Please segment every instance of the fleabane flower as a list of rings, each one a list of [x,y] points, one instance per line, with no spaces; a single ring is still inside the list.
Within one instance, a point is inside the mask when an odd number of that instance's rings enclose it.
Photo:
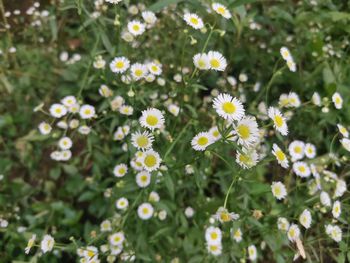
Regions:
[[[105,2],[113,4],[117,4],[123,1],[121,0],[105,0]]]
[[[152,147],[152,142],[153,144],[154,139],[153,135],[147,131],[142,132],[142,133],[139,131],[136,132],[131,134],[131,141],[133,146],[140,150],[144,149],[148,149]]]
[[[336,109],[341,109],[343,104],[343,100],[341,96],[338,92],[335,92],[332,96],[332,100]]]
[[[305,145],[305,149],[304,147],[305,155],[306,157],[310,159],[315,158],[316,154],[316,149],[315,145],[311,144],[312,143],[308,143],[306,144]]]
[[[237,230],[233,230],[231,231],[233,239],[238,243],[242,241],[242,236],[243,236],[242,232],[240,228],[235,229]]]
[[[207,248],[208,252],[214,256],[218,256],[222,254],[222,245],[221,243],[215,244],[213,244],[207,243]]]
[[[209,132],[212,137],[214,141],[218,141],[222,137],[219,131],[217,126],[215,126],[211,128],[210,127]]]
[[[64,105],[56,103],[57,104],[52,104],[49,110],[51,115],[52,116],[56,118],[60,118],[66,115],[67,113],[67,109]]]
[[[80,106],[79,114],[82,119],[90,119],[94,117],[95,115],[95,108],[92,106],[87,104]]]
[[[241,102],[236,98],[231,96],[231,95],[224,93],[222,93],[217,96],[213,101],[213,108],[216,110],[217,114],[227,120],[240,120],[244,115],[245,111]]]
[[[228,9],[223,5],[219,3],[216,2],[212,4],[212,8],[214,11],[222,16],[227,19],[230,19],[232,16]]]
[[[128,207],[129,203],[129,201],[124,197],[122,197],[118,199],[115,204],[117,209],[124,210]]]
[[[151,62],[147,64],[148,71],[152,74],[157,76],[161,75],[162,71],[162,65],[159,63],[153,62]]]
[[[346,138],[342,138],[340,141],[340,142],[345,149],[350,152],[350,139]]]
[[[164,118],[164,117],[160,110],[159,110],[155,108],[149,108],[146,110],[142,111],[142,115],[140,118],[140,122],[141,126],[149,129],[153,131],[154,129],[158,128],[158,129],[162,127],[163,126],[165,121]]]
[[[124,243],[125,237],[125,236],[123,232],[117,232],[109,236],[109,243],[114,246],[117,246],[122,245],[123,241]]]
[[[71,139],[68,137],[63,137],[58,141],[58,145],[61,150],[67,150],[71,148],[73,144]]]
[[[341,213],[341,205],[340,200],[339,202],[338,200],[334,202],[332,209],[332,214],[334,218],[339,218],[339,217]]]
[[[151,218],[153,216],[154,210],[153,206],[149,203],[144,203],[140,205],[137,210],[138,216],[143,220],[147,220]]]
[[[143,78],[147,75],[148,71],[148,69],[146,65],[140,63],[136,63],[132,65],[130,69],[131,73],[132,76],[135,81],[139,80]]]
[[[326,232],[334,241],[339,242],[342,240],[342,231],[339,226],[335,225],[330,225],[330,224],[325,226],[326,230]]]
[[[195,29],[202,29],[204,26],[204,24],[202,20],[197,14],[191,13],[186,13],[183,18],[187,24],[194,28]]]
[[[54,238],[50,235],[45,235],[42,240],[41,243],[41,249],[43,253],[45,253],[51,251],[53,249],[55,242]]]
[[[259,132],[258,125],[254,116],[245,116],[234,125],[234,133],[237,137],[238,141],[238,145],[239,144],[246,146],[250,146],[254,144],[259,141]]]
[[[287,232],[290,226],[290,225],[289,221],[285,218],[283,217],[279,217],[277,221],[277,225],[278,229],[282,231]]]
[[[295,174],[303,178],[309,177],[311,175],[311,171],[308,165],[304,162],[295,162],[293,165],[293,170]]]
[[[281,47],[280,52],[280,53],[282,57],[285,61],[292,60],[293,60],[293,58],[288,48],[286,47]]]
[[[130,61],[125,57],[115,57],[110,63],[110,68],[112,72],[117,73],[124,73],[130,66]]]
[[[288,60],[286,63],[288,67],[291,72],[296,72],[297,69],[296,66],[295,62],[292,60]]]
[[[259,156],[256,150],[254,149],[247,149],[243,148],[242,151],[243,152],[237,152],[236,157],[236,162],[244,169],[249,169],[253,167],[257,164],[259,160]]]
[[[271,186],[272,193],[274,197],[275,197],[279,200],[283,199],[287,196],[287,192],[285,186],[282,182],[273,182]]]
[[[39,130],[42,135],[46,135],[51,134],[49,133],[53,130],[52,129],[51,125],[45,122],[41,122],[38,127]]]
[[[153,150],[146,150],[138,160],[143,166],[146,171],[150,172],[158,169],[162,160],[157,152]]]
[[[198,68],[200,70],[206,70],[210,69],[210,65],[208,55],[204,53],[199,53],[193,56],[193,62],[196,68]]]
[[[192,148],[197,151],[202,151],[206,150],[206,148],[214,142],[214,141],[210,133],[208,132],[201,132],[197,134],[191,141]]]
[[[139,172],[136,176],[136,182],[139,187],[144,188],[148,186],[150,184],[151,180],[151,174],[147,171],[143,171]]]
[[[68,108],[76,104],[77,102],[76,98],[75,97],[75,96],[70,95],[65,97],[61,100],[61,103]]]
[[[287,158],[285,154],[279,147],[277,144],[273,144],[273,148],[272,152],[273,154],[276,158],[278,162],[283,168],[287,168],[289,167],[289,163]]]
[[[231,222],[229,221],[237,220],[239,217],[239,215],[233,212],[229,212],[226,208],[222,207],[219,207],[217,211],[214,216],[214,218],[222,223]]]
[[[113,172],[114,176],[119,177],[124,177],[126,174],[128,170],[128,168],[126,164],[122,163],[117,165],[116,165],[113,170]]]
[[[145,24],[144,24],[137,20],[132,20],[134,21],[130,21],[127,26],[128,30],[131,34],[135,36],[142,35],[145,31]]]
[[[341,124],[337,124],[338,129],[339,131],[342,135],[343,136],[347,138],[349,137],[349,133],[347,129],[342,125]]]
[[[324,191],[322,191],[320,195],[320,201],[322,205],[326,207],[330,207],[331,205],[331,199],[328,193]]]
[[[299,239],[300,234],[300,230],[298,226],[299,225],[293,224],[289,227],[289,228],[287,232],[288,239],[292,242],[294,242],[298,239]]]
[[[141,14],[144,21],[149,25],[154,25],[156,23],[157,19],[157,18],[154,12],[150,11],[143,11]]]
[[[248,252],[248,254],[249,260],[254,261],[257,259],[257,250],[255,246],[256,245],[250,245],[247,250]]]
[[[288,129],[285,117],[282,114],[278,109],[273,107],[269,107],[268,112],[268,114],[269,118],[273,120],[275,129],[281,133],[281,135],[282,135],[286,136],[288,133]]]
[[[25,253],[28,254],[29,254],[29,253],[31,249],[34,245],[35,244],[36,236],[34,233],[32,236],[28,241],[27,245],[25,249]]]
[[[210,226],[206,229],[205,236],[205,238],[208,244],[220,244],[221,242],[222,237],[222,233],[220,229],[221,228]]]
[[[310,211],[307,209],[306,209],[300,214],[299,219],[300,224],[306,228],[307,229],[309,229],[311,225],[312,219]]]
[[[227,62],[225,58],[220,52],[216,51],[209,51],[208,54],[207,54],[210,67],[210,69],[217,71],[224,71],[227,65]]]
[[[304,142],[298,140],[294,140],[294,141],[290,143],[288,149],[289,153],[292,158],[292,162],[293,161],[299,160],[303,158],[305,153],[305,146]]]

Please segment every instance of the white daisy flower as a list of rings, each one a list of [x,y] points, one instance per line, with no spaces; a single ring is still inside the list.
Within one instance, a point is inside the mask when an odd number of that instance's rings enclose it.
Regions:
[[[288,133],[288,128],[287,126],[285,117],[282,114],[278,109],[273,107],[269,107],[268,112],[268,114],[269,118],[273,120],[275,129],[281,133],[281,135],[282,135],[286,136]]]
[[[272,153],[276,158],[278,162],[283,168],[287,168],[289,167],[289,163],[287,158],[284,152],[279,148],[277,144],[273,144],[273,148]]]
[[[277,221],[277,225],[279,230],[283,230],[281,231],[287,232],[290,226],[290,225],[289,221],[285,218],[283,217],[279,217]]]
[[[54,246],[55,242],[54,238],[50,235],[45,235],[42,240],[41,243],[41,249],[43,253],[45,253],[51,251],[52,251],[52,250]]]
[[[137,212],[139,217],[143,220],[147,220],[151,218],[153,216],[154,210],[153,206],[149,203],[142,203],[138,208]]]
[[[117,165],[116,165],[113,170],[113,172],[114,176],[119,177],[124,177],[126,174],[128,170],[128,168],[126,164],[122,163]]]
[[[83,119],[90,119],[94,117],[95,115],[95,108],[93,106],[86,104],[84,105],[82,105],[79,111],[80,117]]]
[[[95,263],[98,258],[98,249],[96,247],[92,246],[87,246],[86,249],[84,249],[83,255],[88,262],[90,263],[92,263],[90,262]]]
[[[191,13],[186,13],[183,18],[187,24],[194,28],[195,29],[202,29],[204,26],[204,24],[202,20],[197,14]]]
[[[307,209],[306,209],[300,214],[299,219],[300,224],[306,228],[307,229],[309,229],[311,225],[312,219],[310,211]]]
[[[250,245],[247,250],[248,252],[248,254],[249,260],[254,261],[257,259],[257,250],[255,246],[256,245]]]
[[[288,48],[286,47],[281,47],[280,52],[281,55],[285,61],[292,60],[293,60],[292,56]]]
[[[259,160],[259,156],[256,150],[252,149],[248,150],[243,148],[243,151],[241,152],[237,152],[236,157],[236,162],[244,169],[249,169],[255,166]]]
[[[272,193],[274,197],[275,197],[279,200],[283,199],[287,196],[287,192],[284,184],[280,182],[273,182],[271,186]]]
[[[153,150],[148,150],[143,153],[143,154],[138,160],[143,166],[145,170],[149,171],[150,172],[158,169],[162,160],[157,152]]]
[[[295,162],[293,165],[293,170],[295,174],[303,178],[308,177],[311,175],[311,171],[308,165],[304,162]]]
[[[143,149],[147,149],[152,148],[152,144],[154,140],[154,138],[152,134],[147,131],[142,132],[142,133],[139,131],[136,132],[131,134],[131,141],[133,146],[139,150]]]
[[[78,132],[81,134],[86,135],[90,133],[91,132],[91,128],[85,125],[83,125],[79,127]]]
[[[291,72],[296,72],[297,68],[296,70],[296,65],[294,61],[292,60],[288,60],[286,63],[288,67]]]
[[[125,237],[124,233],[120,231],[121,232],[117,232],[109,236],[109,243],[113,246],[117,246],[122,245],[123,241],[124,243]]]
[[[305,149],[304,147],[305,155],[306,157],[310,159],[315,158],[316,154],[316,149],[315,145],[311,144],[312,143],[308,143],[306,144],[305,145]]]
[[[149,172],[145,171],[143,171],[139,172],[136,176],[136,182],[139,187],[144,188],[148,186],[150,184],[151,180],[151,174]]]
[[[301,103],[299,96],[294,92],[290,92],[288,95],[288,106],[294,107],[296,108],[300,107]]]
[[[229,212],[226,208],[222,207],[219,207],[217,211],[213,217],[214,218],[219,221],[219,222],[224,223],[231,221],[236,220],[239,218],[239,215],[233,212]]]
[[[195,67],[201,70],[206,70],[210,69],[210,65],[208,55],[204,53],[199,53],[195,55],[194,54],[193,60],[193,64],[194,62]]]
[[[154,25],[156,23],[157,19],[157,18],[154,12],[150,11],[143,11],[141,14],[144,21],[149,25]]]
[[[336,225],[330,225],[330,224],[325,226],[326,230],[326,232],[334,241],[339,242],[342,240],[342,230]]]
[[[175,116],[179,116],[178,115],[180,111],[180,107],[174,104],[170,104],[167,108],[169,112]]]
[[[213,139],[209,132],[199,132],[191,141],[191,145],[194,150],[198,151],[202,151],[207,150],[205,149],[215,141]]]
[[[152,62],[147,64],[148,71],[153,75],[159,76],[160,74],[161,76],[162,70],[162,65],[160,63]],[[155,77],[153,76],[154,77],[153,79],[153,81]]]
[[[328,193],[324,191],[322,191],[320,195],[320,201],[322,205],[326,207],[330,207],[331,205],[331,199]]]
[[[213,106],[219,116],[223,117],[224,119],[232,121],[233,120],[239,120],[243,117],[245,112],[242,103],[236,98],[224,93],[225,94],[219,94],[213,101]]]
[[[129,116],[133,114],[134,110],[132,106],[127,105],[123,105],[119,108],[119,112],[124,115]]]
[[[336,187],[334,195],[334,198],[340,197],[344,195],[344,194],[347,190],[347,186],[345,181],[340,179],[337,179],[336,183]]]
[[[294,161],[299,160],[303,158],[305,153],[305,149],[304,151],[305,146],[304,142],[297,140],[295,140],[289,144],[288,150],[291,157],[292,157],[292,161]]]
[[[39,130],[42,135],[44,135],[51,134],[49,133],[53,130],[52,129],[51,125],[45,122],[41,122],[38,127]]]
[[[76,104],[77,102],[76,98],[73,96],[68,96],[64,97],[61,101],[61,102],[65,107],[69,108],[71,106]]]
[[[336,109],[341,109],[343,104],[343,100],[341,96],[338,92],[335,92],[332,96],[332,100]]]
[[[149,199],[147,199],[151,202],[158,202],[160,201],[160,197],[158,193],[154,191],[152,191],[149,196]]]
[[[25,253],[28,254],[29,254],[29,253],[31,249],[34,245],[35,244],[36,236],[34,233],[32,236],[28,241],[27,245],[25,249]]]
[[[135,81],[139,80],[143,78],[147,75],[148,71],[148,69],[146,65],[138,63],[136,63],[132,65],[130,69],[131,73],[132,76]]]
[[[110,68],[112,72],[117,73],[124,73],[130,66],[130,61],[125,57],[116,57],[111,61],[110,66]]]
[[[155,108],[149,108],[146,110],[142,111],[142,115],[140,119],[140,122],[141,126],[149,129],[153,131],[154,129],[163,127],[164,123],[165,122],[164,117],[160,110],[159,110]]]
[[[332,214],[334,218],[339,218],[339,217],[341,213],[341,205],[340,200],[339,202],[338,200],[334,202],[332,209]]]
[[[209,133],[210,134],[214,141],[218,141],[222,137],[219,131],[217,126],[213,126],[215,127],[210,128]]]
[[[288,238],[291,242],[295,242],[298,238],[299,239],[300,234],[300,230],[298,226],[299,225],[293,224],[289,227],[287,234]]]
[[[347,129],[342,125],[341,124],[337,124],[337,126],[339,130],[339,131],[342,135],[343,136],[347,138],[349,137],[349,133]]]
[[[208,54],[207,54],[210,66],[210,69],[217,71],[224,71],[227,65],[227,62],[225,58],[220,52],[214,51],[209,51]]]
[[[134,21],[130,21],[127,26],[128,30],[132,35],[137,36],[143,34],[145,31],[145,24],[144,24],[137,20],[132,20]]]
[[[259,132],[258,125],[256,121],[255,117],[249,116],[245,116],[234,125],[234,134],[237,136],[238,140],[238,144],[246,146],[250,146],[258,142],[259,140]]]
[[[208,242],[207,247],[208,252],[214,256],[218,256],[221,255],[222,251],[222,245],[221,243],[215,244],[209,244]]]
[[[227,19],[229,19],[233,16],[231,14],[225,6],[219,3],[216,2],[212,4],[212,8],[214,11],[222,16]]]
[[[71,148],[73,144],[71,139],[68,137],[63,137],[58,141],[58,145],[61,150],[67,150]]]
[[[101,222],[100,227],[101,232],[108,232],[112,230],[111,222],[109,220],[105,220]]]
[[[218,227],[210,226],[206,229],[205,236],[205,238],[208,244],[220,244],[221,242],[222,237],[222,233],[220,229]]]
[[[67,113],[67,109],[64,105],[60,104],[52,104],[49,110],[51,115],[52,116],[56,118],[60,118],[66,115]]]
[[[117,209],[124,210],[128,207],[129,203],[129,202],[126,198],[122,197],[118,199],[115,204]]]
[[[113,4],[117,4],[121,2],[123,0],[105,0],[105,2]]]
[[[238,229],[232,231],[232,236],[234,240],[238,243],[242,241],[242,236],[243,236],[242,232],[240,228],[236,228]]]
[[[192,218],[193,217],[195,212],[193,208],[191,207],[187,207],[184,212],[186,217],[188,218]]]

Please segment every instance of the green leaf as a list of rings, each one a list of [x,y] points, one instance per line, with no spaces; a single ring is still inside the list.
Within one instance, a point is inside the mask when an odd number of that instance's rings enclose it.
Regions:
[[[175,196],[175,187],[172,179],[170,173],[169,175],[168,173],[164,175],[164,179],[165,185],[169,192],[169,194],[173,200]]]
[[[230,1],[231,3],[229,5],[230,8],[233,8],[246,4],[257,2],[259,0],[233,0],[235,1]]]

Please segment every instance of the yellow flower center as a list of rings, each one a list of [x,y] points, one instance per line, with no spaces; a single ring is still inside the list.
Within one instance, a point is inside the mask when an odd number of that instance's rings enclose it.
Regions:
[[[123,68],[124,66],[124,62],[122,61],[118,61],[115,65],[116,68],[119,69]]]
[[[126,172],[125,169],[126,168],[120,168],[119,171],[120,174],[124,174]]]
[[[229,213],[226,213],[224,212],[220,214],[220,217],[223,222],[227,222],[230,221],[231,217],[230,217]]]
[[[200,68],[204,68],[206,65],[206,63],[204,59],[199,59],[198,62],[198,64]]]
[[[154,126],[158,124],[158,119],[157,117],[153,115],[149,115],[148,117],[147,115],[146,122],[147,124],[151,126]]]
[[[146,182],[148,181],[148,177],[146,175],[142,175],[141,177],[141,181],[145,183]]]
[[[211,238],[211,239],[216,240],[218,238],[218,234],[215,232],[213,232],[210,234]]]
[[[306,169],[304,166],[300,166],[299,169],[300,172],[303,173],[307,170]]]
[[[278,196],[281,194],[281,188],[279,187],[275,187],[275,195]]]
[[[211,59],[210,62],[210,63],[213,68],[218,68],[220,65],[220,61],[219,60],[214,58],[215,59]]]
[[[151,67],[152,71],[157,71],[158,69],[158,67],[154,65]]]
[[[231,102],[225,102],[224,104],[223,102],[222,108],[224,112],[228,114],[232,114],[235,113],[236,109],[236,106]]]
[[[190,20],[191,23],[195,25],[198,25],[199,22],[197,18],[193,17],[191,17]]]
[[[143,72],[141,69],[136,69],[135,71],[135,75],[138,77],[142,76]]]
[[[241,126],[240,124],[237,128],[237,131],[239,135],[242,139],[248,139],[250,136],[250,131],[249,126],[241,124]]]
[[[275,152],[276,154],[277,159],[281,161],[285,160],[285,154],[280,150],[278,150]]]
[[[136,24],[134,25],[133,26],[133,30],[135,31],[139,31],[140,30],[140,26]]]
[[[148,214],[149,213],[149,209],[146,207],[145,206],[142,210],[143,215],[144,214]]]
[[[274,117],[275,126],[276,125],[278,127],[282,127],[282,126],[284,123],[283,118],[281,116],[277,115]]]
[[[300,153],[302,152],[302,148],[299,146],[295,146],[294,149],[295,153],[301,154]]]
[[[223,14],[225,13],[226,9],[223,7],[218,7],[217,10],[218,13]]]
[[[140,136],[136,141],[138,146],[144,148],[142,147],[146,147],[148,145],[149,141],[147,137],[145,136]]]
[[[55,112],[58,114],[60,114],[62,112],[60,108],[56,108]]]
[[[144,160],[144,164],[148,167],[152,167],[156,165],[157,161],[156,157],[153,155],[147,155]]]
[[[199,144],[197,145],[203,146],[207,144],[208,142],[208,138],[203,136],[204,137],[200,137],[197,142]]]
[[[87,115],[90,115],[91,114],[91,110],[89,109],[87,109],[83,112]]]

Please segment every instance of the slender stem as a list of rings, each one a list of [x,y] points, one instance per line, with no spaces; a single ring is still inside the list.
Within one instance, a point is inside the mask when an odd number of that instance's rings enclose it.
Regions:
[[[238,176],[234,176],[232,181],[226,194],[224,204],[224,208],[226,208],[229,195],[234,184]]]

